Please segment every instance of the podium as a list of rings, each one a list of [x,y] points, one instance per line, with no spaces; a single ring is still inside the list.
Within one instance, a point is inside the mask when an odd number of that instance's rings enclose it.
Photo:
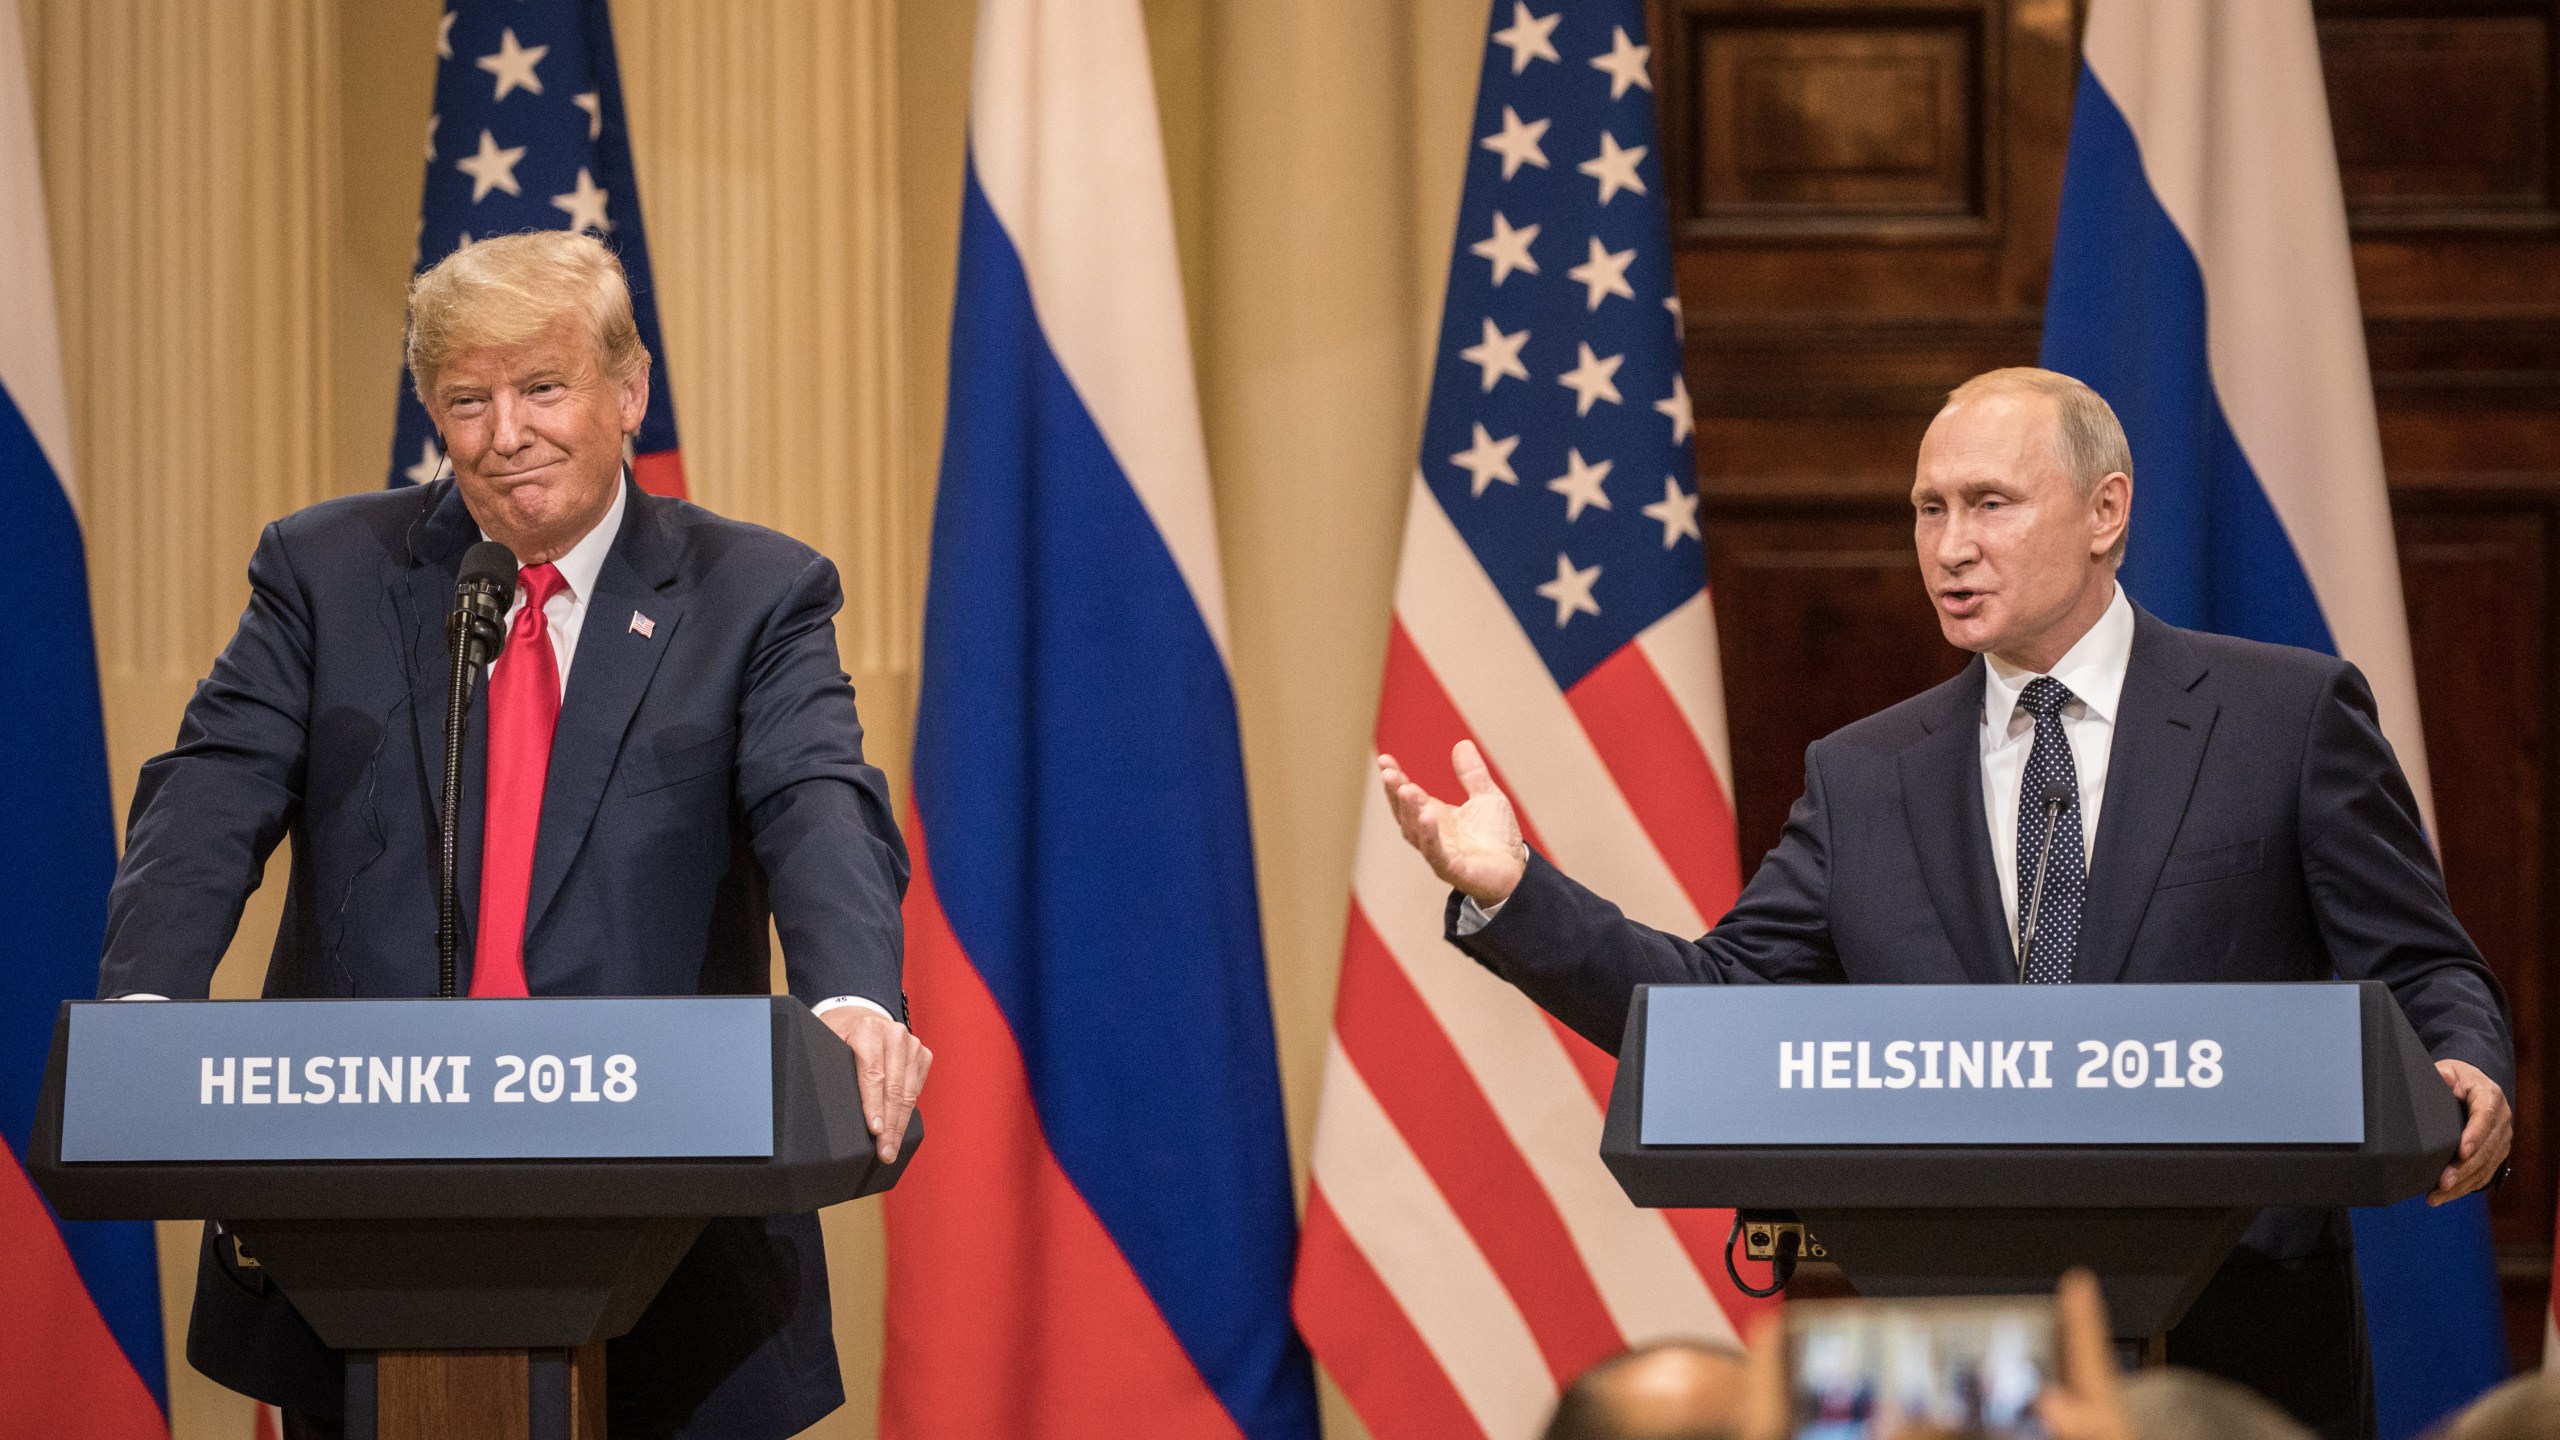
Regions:
[[[73,1002],[60,1010],[30,1153],[30,1176],[61,1215],[75,1219],[216,1218],[243,1260],[284,1294],[325,1344],[347,1352],[349,1440],[435,1436],[584,1440],[603,1435],[603,1342],[628,1332],[710,1218],[804,1212],[890,1188],[922,1140],[922,1116],[912,1118],[897,1165],[880,1165],[863,1118],[851,1050],[805,1007],[784,997],[627,999]]]
[[[1789,1212],[1863,1295],[1883,1297],[2045,1293],[2075,1264],[2097,1273],[2119,1342],[2160,1336],[2179,1320],[2263,1206],[2383,1206],[2429,1191],[2459,1142],[2462,1112],[2383,984],[1640,987],[1634,999],[1604,1131],[1603,1160],[1636,1205]]]

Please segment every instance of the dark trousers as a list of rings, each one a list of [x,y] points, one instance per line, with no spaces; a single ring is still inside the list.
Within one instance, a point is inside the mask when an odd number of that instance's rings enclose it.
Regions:
[[[608,1344],[608,1432],[618,1440],[775,1440],[799,1434],[842,1403],[817,1217],[801,1215],[711,1221],[631,1333]],[[188,1350],[191,1363],[212,1379],[285,1408],[287,1440],[336,1440],[342,1433],[343,1364],[260,1276],[231,1267],[209,1234]]]
[[[2358,1276],[2352,1249],[2327,1249],[2299,1260],[2273,1261],[2239,1251],[2224,1265],[2167,1340],[2167,1361],[2232,1380],[2265,1395],[2324,1440],[2375,1440],[2377,1427],[2372,1368]]]

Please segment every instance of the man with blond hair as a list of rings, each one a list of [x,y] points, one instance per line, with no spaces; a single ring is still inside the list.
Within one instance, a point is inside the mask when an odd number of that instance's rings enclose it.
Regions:
[[[485,240],[456,251],[413,282],[407,363],[452,469],[430,485],[328,500],[269,524],[250,563],[251,599],[234,636],[187,708],[175,748],[143,766],[110,909],[99,993],[108,998],[202,997],[272,849],[290,834],[293,865],[263,993],[273,997],[416,997],[437,993],[435,880],[447,662],[444,635],[462,554],[483,538],[505,544],[522,566],[466,761],[461,979],[473,996],[763,994],[769,986],[768,923],[779,931],[791,986],[852,1049],[879,1156],[894,1160],[932,1057],[904,1025],[900,900],[909,870],[879,770],[864,762],[854,697],[832,631],[842,592],[832,563],[795,540],[638,490],[623,466],[624,441],[645,413],[650,375],[620,264],[591,236],[542,231]],[[607,1393],[612,1434],[780,1440],[842,1404],[817,1219],[713,1220],[633,1330],[608,1348]],[[217,1382],[284,1407],[291,1436],[331,1436],[342,1422],[342,1360],[207,1227],[188,1359]]]
[[[1806,752],[1804,789],[1779,840],[1728,915],[1694,941],[1641,926],[1534,854],[1472,743],[1456,747],[1463,804],[1433,799],[1387,755],[1377,765],[1404,834],[1453,890],[1446,917],[1451,941],[1598,1045],[1615,1050],[1639,983],[2086,983],[2370,979],[2386,981],[2468,1114],[2458,1153],[2430,1198],[2438,1204],[2484,1186],[2501,1167],[2511,1140],[2512,1046],[2502,993],[2449,907],[2414,797],[2379,727],[2373,695],[2353,665],[2303,650],[2175,629],[2134,606],[2115,581],[2131,521],[2132,458],[2112,409],[2080,381],[2049,371],[2010,368],[1979,376],[1955,390],[1923,436],[1912,495],[1918,564],[1945,639],[1979,657],[1954,679],[1815,742]],[[2168,1340],[2169,1359],[2256,1387],[2325,1437],[2371,1436],[2376,1421],[2351,1234],[2343,1211],[2267,1209]],[[2041,857],[2041,903],[2022,951],[2023,917]]]

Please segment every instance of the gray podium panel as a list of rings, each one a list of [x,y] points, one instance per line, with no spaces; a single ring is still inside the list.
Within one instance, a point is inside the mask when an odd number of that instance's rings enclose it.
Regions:
[[[2075,1263],[2098,1271],[2119,1336],[2141,1339],[2172,1326],[2262,1206],[2385,1206],[2429,1190],[2459,1141],[2462,1113],[2383,984],[2358,985],[1985,987],[1788,987],[1777,1002],[1766,987],[1640,987],[1634,1000],[1603,1136],[1602,1158],[1637,1205],[1793,1212],[1863,1293],[1882,1295],[2046,1292]],[[2061,1121],[2076,1100],[2084,1039],[2105,1045],[2104,1079],[2117,1107],[2076,1130]],[[1979,1078],[1924,1091],[1918,1043],[1986,1045]],[[2217,1086],[2159,1087],[2161,1043],[2174,1044],[2179,1078],[2193,1082],[2197,1040],[2216,1040]],[[2265,1103],[2316,1076],[2319,1089],[2288,1116],[2226,1111],[2217,1087]],[[1795,1101],[1788,1129],[1737,1111]],[[1902,1040],[1915,1078],[1900,1088],[1885,1047]],[[1987,1047],[1994,1042],[2019,1047],[1998,1072]],[[2030,1042],[2050,1044],[2040,1088]],[[2275,1091],[2243,1083],[2260,1066]],[[2227,1028],[2233,1015],[2255,1015],[2249,1030]]]
[[[890,1188],[923,1142],[922,1114],[913,1117],[898,1164],[881,1165],[862,1117],[851,1050],[801,1004],[778,996],[713,998],[72,1003],[62,1007],[29,1156],[29,1174],[63,1216],[76,1219],[218,1218],[331,1346],[347,1349],[569,1348],[626,1333],[709,1218],[804,1212]],[[279,1102],[273,1063],[253,1090],[249,1059],[290,1059],[297,1102]],[[360,1099],[340,1100],[352,1075]],[[421,1080],[419,1057],[439,1062]]]

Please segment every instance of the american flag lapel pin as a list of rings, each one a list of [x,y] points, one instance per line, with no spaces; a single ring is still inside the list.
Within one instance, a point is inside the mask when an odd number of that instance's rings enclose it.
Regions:
[[[645,639],[653,637],[655,621],[636,610],[632,614],[628,629]]]

